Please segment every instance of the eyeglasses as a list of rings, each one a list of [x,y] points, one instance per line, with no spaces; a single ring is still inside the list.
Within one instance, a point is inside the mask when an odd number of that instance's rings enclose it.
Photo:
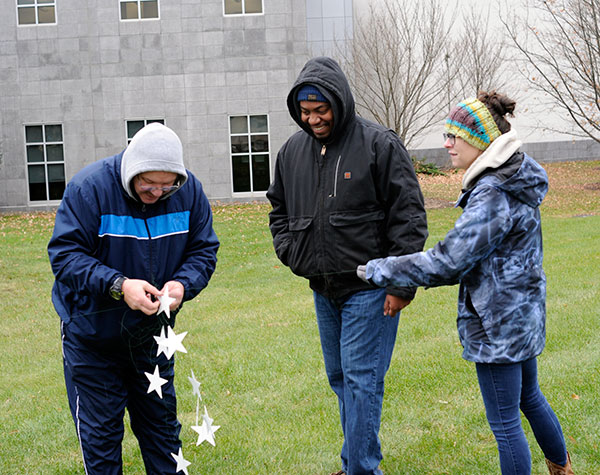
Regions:
[[[159,190],[163,192],[163,193],[167,193],[175,190],[179,188],[181,186],[178,184],[170,186],[158,186],[144,185],[141,177],[138,177],[139,185],[139,189],[144,192],[153,192],[157,190]]]
[[[453,134],[447,133],[443,133],[444,141],[445,142],[449,140],[450,141],[450,145],[453,146],[455,145],[456,136]]]

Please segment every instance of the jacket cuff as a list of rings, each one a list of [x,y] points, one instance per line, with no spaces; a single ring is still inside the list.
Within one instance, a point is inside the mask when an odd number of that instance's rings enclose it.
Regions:
[[[388,286],[386,288],[386,292],[391,295],[407,300],[413,300],[416,294],[417,288],[415,287],[398,287]]]

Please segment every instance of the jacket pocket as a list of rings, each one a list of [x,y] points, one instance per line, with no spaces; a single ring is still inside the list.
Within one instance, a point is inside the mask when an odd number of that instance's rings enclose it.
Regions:
[[[355,225],[357,224],[375,221],[382,221],[385,216],[384,210],[372,210],[374,211],[363,212],[365,211],[357,212],[347,212],[330,215],[329,221],[332,226],[339,227]]]
[[[359,211],[348,211],[330,215],[329,219],[335,255],[334,257],[339,266],[345,268],[359,264],[364,264],[367,260],[377,257],[381,257],[386,251],[383,247],[385,214],[383,210],[361,210]]]
[[[312,222],[313,218],[311,217],[289,217],[289,230],[292,232],[296,232],[305,230],[309,227]]]
[[[288,219],[289,239],[287,249],[285,262],[295,274],[305,277],[316,272],[314,257],[314,246],[311,234],[312,230],[313,217],[309,216],[293,216]]]

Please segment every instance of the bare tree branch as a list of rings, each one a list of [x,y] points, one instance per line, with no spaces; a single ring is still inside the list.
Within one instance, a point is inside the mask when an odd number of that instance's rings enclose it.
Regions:
[[[588,137],[600,142],[600,0],[530,0],[530,6],[541,18],[539,28],[529,18],[520,23],[517,19],[501,19],[515,47],[523,59],[526,76],[532,86],[550,98],[551,104],[565,111],[580,131],[579,136]]]
[[[491,10],[489,3],[485,12],[481,12],[482,4],[471,4],[471,8],[466,11],[463,17],[462,35],[458,40],[456,49],[460,67],[458,71],[457,86],[462,97],[477,95],[479,91],[502,90],[506,92],[505,89],[508,84],[506,62],[507,64],[505,37],[500,37],[499,33],[492,30],[490,23]]]
[[[408,147],[413,145],[441,122],[458,98],[476,95],[479,90],[502,89],[505,85],[505,44],[489,26],[490,9],[482,15],[473,7],[463,19],[462,28],[456,28],[456,18],[445,11],[446,4],[438,0],[419,2],[384,0],[370,5],[369,15],[355,24],[353,41],[337,47],[338,58],[348,77],[354,93],[358,113],[395,130]]]
[[[354,29],[354,37],[350,44],[337,48],[339,59],[346,72],[354,93],[358,113],[395,130],[408,146],[434,126],[446,115],[451,102],[456,98],[451,93],[451,85],[456,73],[447,70],[449,63],[446,59],[451,48],[450,28],[444,24],[444,10],[439,0],[416,2],[409,8],[402,8],[398,1],[385,0],[370,8],[370,14],[364,19],[357,22]]]

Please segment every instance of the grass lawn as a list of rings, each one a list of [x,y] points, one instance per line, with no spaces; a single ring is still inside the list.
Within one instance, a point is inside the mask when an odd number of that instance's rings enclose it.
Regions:
[[[342,441],[335,398],[326,381],[310,291],[305,281],[291,274],[274,256],[267,222],[268,204],[214,206],[215,228],[222,242],[218,266],[210,285],[193,302],[188,302],[178,316],[177,332],[189,331],[184,343],[189,353],[176,355],[176,378],[184,455],[191,463],[189,474],[325,474],[339,469],[339,452]],[[59,322],[50,300],[52,277],[45,248],[53,227],[52,213],[0,215],[0,342],[3,356],[0,360],[0,474],[83,474],[79,449],[67,402],[62,371]],[[600,162],[546,164],[552,187],[542,208],[548,293],[547,345],[538,362],[542,389],[560,418],[576,474],[600,474]],[[457,287],[418,290],[416,299],[402,314],[392,366],[387,377],[381,433],[384,457],[382,468],[386,474],[499,474],[495,440],[487,425],[473,364],[462,360],[455,324]],[[421,177],[421,183],[429,204],[430,246],[443,237],[461,211],[444,205],[458,195],[461,174],[451,174],[445,177]],[[189,428],[195,423],[195,401],[187,378],[192,369],[202,385],[203,403],[219,429],[215,436],[216,446],[195,444],[198,435]],[[123,450],[124,470],[128,475],[145,473],[135,438],[127,428]],[[547,473],[542,455],[525,423],[532,451],[533,474]]]

